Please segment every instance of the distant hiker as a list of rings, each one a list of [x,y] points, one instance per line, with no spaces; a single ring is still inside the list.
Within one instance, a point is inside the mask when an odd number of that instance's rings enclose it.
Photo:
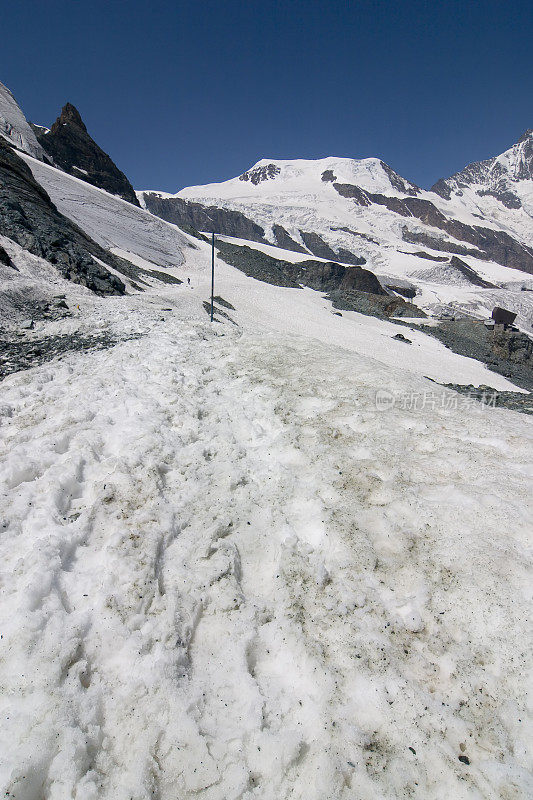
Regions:
[[[190,282],[190,277],[187,278],[187,282],[190,286],[191,280]]]

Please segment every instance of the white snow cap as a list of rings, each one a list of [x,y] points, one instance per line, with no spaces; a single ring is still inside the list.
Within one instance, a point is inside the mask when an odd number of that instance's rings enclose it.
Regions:
[[[418,192],[418,187],[398,175],[384,162],[378,158],[355,159],[330,156],[322,159],[311,160],[305,159],[282,160],[265,158],[260,160],[240,175],[224,182],[188,187],[173,195],[156,192],[160,195],[168,197],[176,196],[189,199],[214,197],[222,199],[249,198],[266,198],[282,195],[320,195],[332,193],[332,183],[346,183],[355,185],[369,192],[402,195],[406,193]]]

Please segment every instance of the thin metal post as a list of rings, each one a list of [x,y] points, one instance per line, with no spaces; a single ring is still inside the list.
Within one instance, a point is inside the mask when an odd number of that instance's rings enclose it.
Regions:
[[[211,322],[213,321],[214,309],[214,292],[215,258],[215,235],[213,231],[212,236],[212,270],[211,293],[211,311],[210,318]]]

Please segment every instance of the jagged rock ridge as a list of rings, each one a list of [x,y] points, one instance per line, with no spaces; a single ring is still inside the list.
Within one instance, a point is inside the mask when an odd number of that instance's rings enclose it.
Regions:
[[[119,170],[110,157],[96,143],[89,134],[78,111],[71,103],[66,103],[49,132],[34,125],[38,142],[53,160],[56,165],[66,172],[91,184],[118,196],[136,205],[140,205],[133,188],[125,175]]]
[[[533,179],[533,130],[529,129],[520,138],[517,143],[508,150],[498,156],[470,164],[457,173],[446,179],[442,178],[434,184],[431,190],[448,200],[454,195],[461,197],[465,189],[472,189],[478,197],[492,196],[509,209],[518,209],[522,207],[522,201],[517,185],[522,181],[528,181]]]

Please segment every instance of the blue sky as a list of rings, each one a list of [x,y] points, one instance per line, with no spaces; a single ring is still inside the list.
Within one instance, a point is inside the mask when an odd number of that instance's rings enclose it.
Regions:
[[[533,10],[530,1],[486,2],[445,0],[392,2],[300,0],[269,1],[159,0],[18,0],[0,7],[0,79],[13,91],[29,120],[50,126],[67,100],[77,105],[93,138],[110,154],[136,187],[176,191],[187,185],[227,179],[240,173],[261,158],[316,158],[331,155],[355,157],[379,156],[404,176],[425,187],[474,160],[488,157],[507,149],[533,122],[532,60]]]

